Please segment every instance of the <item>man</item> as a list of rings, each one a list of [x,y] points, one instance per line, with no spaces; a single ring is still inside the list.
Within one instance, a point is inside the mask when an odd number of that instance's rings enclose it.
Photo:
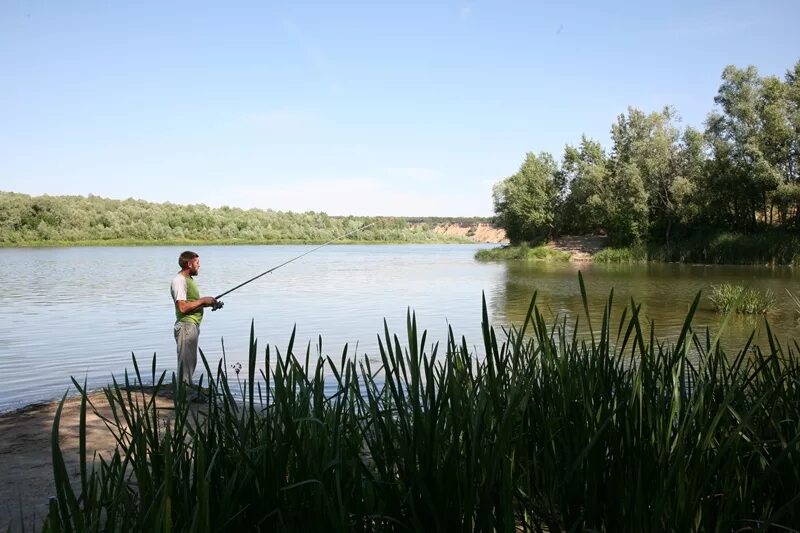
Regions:
[[[174,328],[174,334],[177,346],[178,371],[182,382],[192,385],[192,377],[196,368],[199,332],[199,327],[202,320],[204,307],[211,307],[216,309],[222,306],[222,302],[218,302],[215,298],[207,296],[201,298],[193,277],[198,275],[200,264],[199,255],[191,251],[185,251],[179,257],[178,262],[181,270],[171,282],[171,293],[175,308],[176,320]]]

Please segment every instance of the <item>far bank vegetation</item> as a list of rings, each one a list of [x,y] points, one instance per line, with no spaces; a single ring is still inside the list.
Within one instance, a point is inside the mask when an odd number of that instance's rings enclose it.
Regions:
[[[202,204],[180,205],[169,203],[154,203],[136,199],[116,200],[93,196],[36,196],[0,191],[0,246],[100,244],[225,243],[320,243],[354,232],[346,238],[350,242],[471,242],[468,238],[443,234],[434,230],[445,223],[475,226],[492,222],[487,218],[415,218],[410,221],[401,217],[337,217],[318,212],[299,213],[228,207],[213,208]]]
[[[606,234],[610,247],[637,251],[609,253],[605,260],[626,261],[646,259],[709,263],[743,263],[800,264],[800,60],[782,77],[760,75],[755,67],[739,68],[732,66],[725,67],[713,110],[707,117],[703,131],[681,126],[679,114],[672,106],[651,114],[630,106],[611,127],[611,147],[608,151],[598,142],[584,136],[576,146],[567,145],[560,161],[548,152],[528,153],[518,172],[496,184],[493,193],[497,224],[504,229],[512,245],[540,244],[560,235]]]

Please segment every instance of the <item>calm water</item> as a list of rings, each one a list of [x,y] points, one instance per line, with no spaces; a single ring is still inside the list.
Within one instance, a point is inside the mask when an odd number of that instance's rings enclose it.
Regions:
[[[383,331],[383,320],[403,339],[407,309],[415,310],[420,327],[428,330],[429,343],[444,339],[449,325],[472,346],[480,345],[481,293],[485,293],[491,322],[497,327],[522,321],[534,290],[538,290],[540,307],[547,317],[582,314],[577,272],[583,270],[594,318],[599,324],[599,312],[613,286],[617,315],[632,296],[642,305],[643,317],[654,320],[657,334],[663,339],[676,338],[686,311],[697,291],[724,281],[738,281],[776,293],[780,309],[769,316],[771,326],[783,338],[800,338],[800,326],[794,318],[785,288],[800,292],[800,273],[787,269],[669,265],[606,266],[598,265],[477,263],[472,256],[482,245],[349,245],[325,247],[226,296],[224,310],[205,313],[200,345],[214,366],[221,357],[223,338],[229,364],[245,361],[251,319],[261,348],[267,343],[284,352],[293,327],[297,326],[296,352],[304,352],[309,341],[315,354],[318,336],[323,338],[323,353],[338,357],[347,343],[351,354],[377,356],[377,334]],[[97,388],[131,367],[131,352],[148,369],[152,355],[158,353],[158,369],[174,368],[173,311],[168,286],[177,269],[176,259],[182,247],[49,248],[45,249],[0,249],[0,412],[62,395],[70,385],[70,375]],[[265,270],[309,250],[309,246],[214,246],[197,248],[202,266],[197,281],[203,295],[216,295]],[[725,345],[736,349],[755,328],[758,339],[763,340],[762,320],[736,318],[725,335]],[[707,325],[715,330],[719,319],[704,300],[695,322],[696,329]]]

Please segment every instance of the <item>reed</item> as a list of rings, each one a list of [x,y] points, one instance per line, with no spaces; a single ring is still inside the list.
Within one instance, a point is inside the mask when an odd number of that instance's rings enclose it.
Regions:
[[[597,252],[592,258],[592,262],[603,263],[637,263],[648,262],[647,251],[643,246],[636,246],[628,248],[605,248]]]
[[[546,245],[531,247],[526,244],[516,246],[505,246],[494,248],[480,250],[476,252],[475,259],[482,261],[517,260],[551,262],[564,262],[569,261],[571,254]]]
[[[717,311],[722,313],[735,312],[741,314],[762,314],[775,309],[777,302],[774,293],[768,290],[763,293],[755,289],[749,288],[739,285],[724,283],[720,285],[715,285],[711,287],[711,292],[709,299],[713,308]]]
[[[222,360],[213,371],[202,356],[209,382],[206,404],[193,408],[182,389],[156,374],[154,357],[149,378],[156,386],[145,387],[135,358],[133,375],[104,389],[114,415],[107,421],[119,444],[116,454],[100,459],[93,469],[83,446],[80,479],[72,484],[64,468],[58,439],[60,408],[53,425],[53,464],[58,495],[45,522],[45,531],[239,531],[720,531],[800,527],[800,345],[783,345],[768,331],[768,347],[746,345],[737,354],[725,354],[706,332],[695,334],[690,324],[701,297],[698,293],[674,345],[644,334],[637,303],[612,318],[613,291],[609,296],[601,324],[591,324],[583,279],[579,278],[587,322],[546,324],[533,296],[525,322],[502,332],[490,327],[484,299],[481,356],[450,329],[445,344],[430,344],[410,311],[403,341],[384,325],[377,354],[371,358],[351,358],[346,345],[338,357],[326,356],[321,341],[296,353],[293,334],[284,352],[268,346],[260,352],[252,325],[245,377],[234,394]],[[176,404],[166,417],[155,408],[155,396],[171,388]],[[74,382],[83,395],[82,409],[92,409],[84,387]],[[578,329],[590,332],[587,340],[578,340]]]
[[[768,227],[763,227],[757,230],[744,233],[713,228],[693,228],[677,235],[668,243],[651,242],[648,247],[650,258],[663,261],[710,264],[798,265],[800,244],[800,236],[796,229]]]
[[[800,295],[796,295],[787,289],[786,290],[794,306],[794,313],[796,317],[800,318]]]

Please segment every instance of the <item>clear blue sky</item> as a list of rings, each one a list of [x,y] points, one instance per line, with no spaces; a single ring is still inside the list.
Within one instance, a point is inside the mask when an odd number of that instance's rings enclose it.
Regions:
[[[324,211],[332,215],[491,216],[491,186],[517,170],[527,152],[549,151],[560,159],[565,143],[577,143],[583,133],[609,146],[609,129],[616,116],[632,105],[649,112],[673,104],[687,125],[702,127],[726,65],[755,65],[761,73],[782,76],[800,57],[800,0],[627,2],[606,1],[420,2],[232,2],[0,0],[0,190],[35,194],[71,194],[298,211]]]

